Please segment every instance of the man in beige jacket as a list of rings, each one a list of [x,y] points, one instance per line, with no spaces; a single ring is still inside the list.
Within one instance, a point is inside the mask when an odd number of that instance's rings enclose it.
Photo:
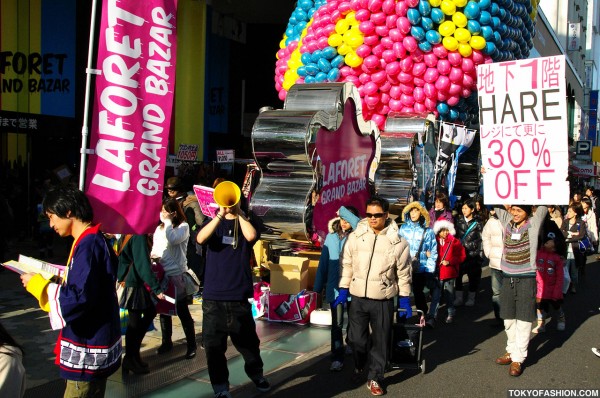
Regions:
[[[369,358],[369,367],[367,377],[367,387],[373,395],[383,395],[384,391],[381,385],[388,360],[389,344],[391,337],[394,309],[394,298],[400,295],[402,308],[410,313],[411,309],[408,297],[411,291],[411,274],[409,245],[406,240],[399,237],[397,224],[388,217],[389,204],[384,198],[373,197],[366,204],[366,219],[361,220],[354,231],[349,236],[343,250],[342,262],[342,272],[339,295],[336,302],[346,302],[349,293],[353,301],[350,307],[348,341],[352,348],[355,365],[354,380],[358,382],[363,380],[363,370]]]

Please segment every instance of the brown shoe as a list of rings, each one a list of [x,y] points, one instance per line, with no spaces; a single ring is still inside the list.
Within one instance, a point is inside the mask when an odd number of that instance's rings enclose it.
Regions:
[[[503,356],[499,357],[495,360],[496,363],[500,365],[508,365],[512,363],[512,360],[509,353],[505,353]]]
[[[377,381],[373,380],[368,380],[367,383],[367,387],[370,391],[372,395],[376,396],[380,396],[384,394],[383,390]]]
[[[520,362],[512,362],[510,365],[509,374],[512,376],[517,377],[521,375],[522,373],[522,367]]]

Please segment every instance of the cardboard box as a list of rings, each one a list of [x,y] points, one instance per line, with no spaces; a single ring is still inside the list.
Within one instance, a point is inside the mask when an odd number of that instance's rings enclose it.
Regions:
[[[308,279],[307,286],[309,290],[313,290],[317,271],[321,253],[321,251],[301,251],[297,254],[309,258]]]
[[[278,264],[272,264],[270,267],[270,289],[272,293],[285,294],[296,294],[302,290],[307,289],[308,281],[308,273],[309,259],[305,257],[287,256],[281,256]]]

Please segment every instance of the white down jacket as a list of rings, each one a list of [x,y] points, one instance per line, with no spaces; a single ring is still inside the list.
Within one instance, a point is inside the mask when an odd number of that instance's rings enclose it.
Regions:
[[[484,254],[489,260],[489,268],[500,270],[501,269],[500,264],[504,247],[503,235],[504,229],[501,222],[496,217],[490,217],[483,228],[482,235],[482,242]]]
[[[345,245],[342,260],[342,273],[339,286],[343,288],[349,288],[349,292],[354,296],[378,300],[389,299],[398,296],[410,296],[411,286],[412,279],[410,261],[410,250],[407,241],[398,236],[398,227],[394,220],[388,220],[386,226],[379,234],[375,234],[373,230],[369,227],[367,219],[362,219],[354,231],[349,236]]]

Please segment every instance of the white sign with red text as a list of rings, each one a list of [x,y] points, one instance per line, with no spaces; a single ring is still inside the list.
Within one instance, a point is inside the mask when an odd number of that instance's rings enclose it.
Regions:
[[[564,55],[540,58],[478,65],[478,87],[482,165],[485,169],[484,178],[484,199],[486,204],[548,204],[565,205],[569,203],[568,164],[568,140],[565,71],[566,64]]]

